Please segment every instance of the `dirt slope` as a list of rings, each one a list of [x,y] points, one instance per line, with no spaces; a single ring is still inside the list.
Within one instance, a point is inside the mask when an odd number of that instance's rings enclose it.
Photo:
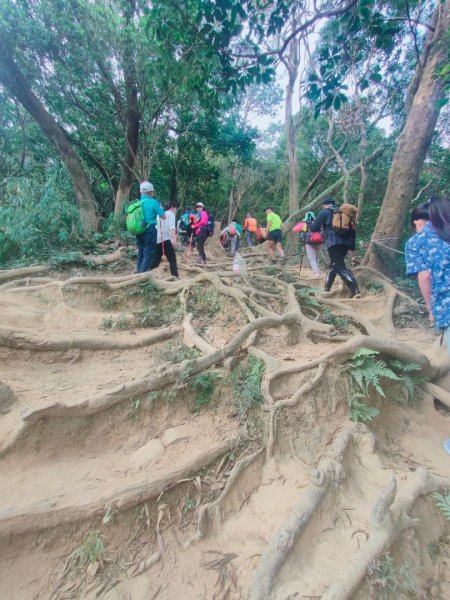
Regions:
[[[427,393],[410,407],[395,402],[403,395],[398,383],[384,381],[386,398],[371,393],[370,402],[381,414],[365,426],[349,420],[350,378],[341,366],[361,347],[375,348],[381,356],[416,362],[428,379],[437,383],[444,402],[450,390],[443,377],[449,364],[417,307],[382,278],[362,269],[358,275],[365,294],[361,300],[346,299],[343,289],[325,299],[310,289],[318,284],[304,266],[300,280],[296,268],[267,265],[263,257],[249,257],[249,278],[233,277],[229,262],[217,253],[207,270],[184,264],[182,281],[171,281],[164,266],[152,277],[89,273],[89,277],[18,278],[0,286],[0,338],[1,380],[13,393],[16,401],[0,415],[0,532],[3,550],[0,559],[0,599],[7,600],[90,598],[146,600],[154,599],[323,598],[450,598],[449,526],[430,494],[450,486],[450,458],[440,446],[450,434],[450,410]],[[258,364],[266,369],[262,380],[255,375]]]

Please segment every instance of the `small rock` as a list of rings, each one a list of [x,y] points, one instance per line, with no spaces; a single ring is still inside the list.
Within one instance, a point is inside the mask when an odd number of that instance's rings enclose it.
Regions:
[[[1,382],[0,383],[0,414],[5,414],[9,412],[11,407],[17,400],[16,396],[9,386]]]
[[[164,446],[159,439],[156,438],[151,440],[144,445],[135,452],[134,453],[131,458],[131,462],[138,468],[143,468],[150,462],[164,452]]]
[[[166,447],[175,443],[188,439],[193,436],[193,431],[192,426],[187,424],[165,430],[161,437],[161,440],[164,446]]]

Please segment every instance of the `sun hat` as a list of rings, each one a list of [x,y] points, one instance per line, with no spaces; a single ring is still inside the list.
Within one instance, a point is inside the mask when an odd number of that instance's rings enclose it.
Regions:
[[[141,193],[146,192],[150,192],[154,191],[154,187],[150,182],[146,181],[145,181],[140,184],[140,191]]]
[[[201,202],[197,202],[195,206],[197,207],[199,206],[203,208],[204,208],[204,204]]]

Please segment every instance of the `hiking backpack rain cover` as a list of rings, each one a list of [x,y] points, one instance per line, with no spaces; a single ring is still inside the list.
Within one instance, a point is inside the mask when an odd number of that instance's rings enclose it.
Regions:
[[[358,209],[354,205],[348,204],[342,204],[341,206],[336,208],[333,214],[332,223],[332,229],[337,235],[344,238],[350,235],[354,231],[356,230],[356,220]]]
[[[142,235],[146,231],[147,227],[144,218],[144,212],[142,202],[139,200],[132,204],[127,208],[127,212],[126,223],[127,231],[132,235]]]

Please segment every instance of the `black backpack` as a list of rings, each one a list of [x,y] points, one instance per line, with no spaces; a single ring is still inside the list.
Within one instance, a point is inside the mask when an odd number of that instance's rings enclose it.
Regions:
[[[213,236],[214,232],[215,222],[214,216],[213,214],[208,212],[208,222],[206,228],[206,230],[208,234],[208,236]]]

